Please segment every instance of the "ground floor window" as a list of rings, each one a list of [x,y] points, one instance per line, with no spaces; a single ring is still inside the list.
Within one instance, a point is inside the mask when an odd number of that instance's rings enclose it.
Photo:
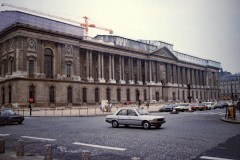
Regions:
[[[49,89],[49,101],[50,103],[54,103],[55,101],[55,90],[54,86],[50,86]]]
[[[34,103],[35,101],[35,87],[36,86],[32,85],[30,86],[29,87],[29,98],[32,98]]]
[[[108,101],[111,101],[111,93],[110,88],[107,88],[106,93],[106,97]]]
[[[2,87],[2,103],[4,106],[5,102],[5,89],[6,88]]]
[[[121,91],[118,87],[117,92],[117,101],[120,102],[121,100]]]
[[[156,101],[159,101],[160,100],[159,96],[159,92],[156,92]]]
[[[72,103],[72,87],[70,85],[67,90],[68,99],[68,103]]]
[[[147,101],[147,92],[148,91],[144,90],[144,101]]]
[[[126,90],[127,94],[126,92],[127,96],[127,101],[130,101],[130,89],[128,89]]]
[[[10,104],[12,99],[12,94],[11,89],[12,91],[11,86],[8,86],[8,90],[9,96],[8,94],[9,102]]]
[[[82,97],[83,96],[82,98],[84,103],[88,102],[87,101],[87,87],[86,89],[84,86],[83,91]]]
[[[95,102],[99,102],[100,101],[99,94],[99,88],[96,88],[95,91]]]
[[[137,88],[136,93],[136,101],[139,101],[140,99],[140,92]]]

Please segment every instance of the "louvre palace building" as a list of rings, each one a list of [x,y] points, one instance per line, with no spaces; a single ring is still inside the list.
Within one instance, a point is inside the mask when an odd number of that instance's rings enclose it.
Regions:
[[[200,58],[174,51],[172,44],[154,40],[134,40],[114,35],[98,35],[93,38],[84,36],[84,28],[54,20],[18,11],[2,11],[0,14],[0,105],[10,105],[18,107],[27,105],[29,98],[33,98],[34,106],[52,106],[88,104],[97,104],[102,100],[109,100],[113,103],[128,102],[135,102],[139,100],[143,102],[172,101],[187,101],[188,93],[187,84],[191,85],[190,94],[193,100],[199,100],[204,101],[218,99],[220,95],[219,82],[219,71],[221,67],[221,63],[214,61]]]

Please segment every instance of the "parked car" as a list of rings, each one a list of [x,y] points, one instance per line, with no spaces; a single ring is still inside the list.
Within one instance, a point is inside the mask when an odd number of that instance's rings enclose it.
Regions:
[[[163,111],[168,112],[174,111],[172,110],[178,105],[176,104],[167,104],[165,105],[158,110],[161,112],[165,112]]]
[[[176,111],[182,111],[182,112],[186,111],[190,109],[190,104],[188,103],[179,103],[181,104],[177,104],[177,106],[175,108]]]
[[[148,129],[152,126],[155,126],[155,128],[160,128],[162,124],[166,122],[164,117],[162,116],[158,116],[152,115],[147,111],[143,109],[124,108],[117,111],[113,114],[111,115],[107,115],[106,118],[106,122],[111,123],[113,128],[117,128],[119,125],[123,125],[127,126],[131,125],[138,126],[143,126],[144,129]]]
[[[204,111],[202,110],[206,110],[209,108],[207,106],[202,103],[197,103],[195,104],[191,104],[191,109],[195,111],[197,110]]]
[[[230,106],[229,105],[229,104],[225,102],[221,102],[217,103],[214,107],[214,109],[218,109],[218,108],[222,109]]]
[[[23,120],[24,120],[24,116],[17,114],[12,110],[10,109],[3,109],[1,110],[0,111],[0,123],[3,125],[9,124],[13,123],[22,124]]]
[[[203,103],[206,107],[207,105],[208,110],[214,109],[214,102],[202,102],[202,105]]]

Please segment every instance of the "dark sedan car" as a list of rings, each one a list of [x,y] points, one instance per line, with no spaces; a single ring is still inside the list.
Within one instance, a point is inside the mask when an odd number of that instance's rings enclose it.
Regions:
[[[221,109],[228,107],[229,107],[229,104],[225,102],[219,102],[221,103],[217,103],[214,107],[214,109],[220,108]]]
[[[22,124],[23,120],[24,120],[24,116],[17,114],[13,111],[10,109],[3,109],[1,110],[0,111],[0,123],[3,125],[9,124],[13,123]]]
[[[173,111],[173,109],[178,105],[176,104],[167,104],[165,105],[161,108],[158,110],[161,112],[169,112]]]

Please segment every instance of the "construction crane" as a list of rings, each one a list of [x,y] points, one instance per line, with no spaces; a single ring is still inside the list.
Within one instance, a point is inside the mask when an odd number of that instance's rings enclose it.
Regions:
[[[95,28],[107,31],[111,34],[113,34],[113,30],[111,29],[110,29],[103,27],[96,26],[95,24],[89,24],[88,22],[89,18],[86,16],[83,17],[85,21],[85,23],[82,23],[78,21],[67,18],[54,15],[50,14],[40,11],[32,9],[31,9],[24,7],[14,5],[7,3],[2,3],[1,6],[4,6],[13,8],[29,12],[45,16],[58,19],[61,20],[73,23],[78,24],[85,29],[85,35],[88,36],[88,29],[89,27],[94,28]]]

